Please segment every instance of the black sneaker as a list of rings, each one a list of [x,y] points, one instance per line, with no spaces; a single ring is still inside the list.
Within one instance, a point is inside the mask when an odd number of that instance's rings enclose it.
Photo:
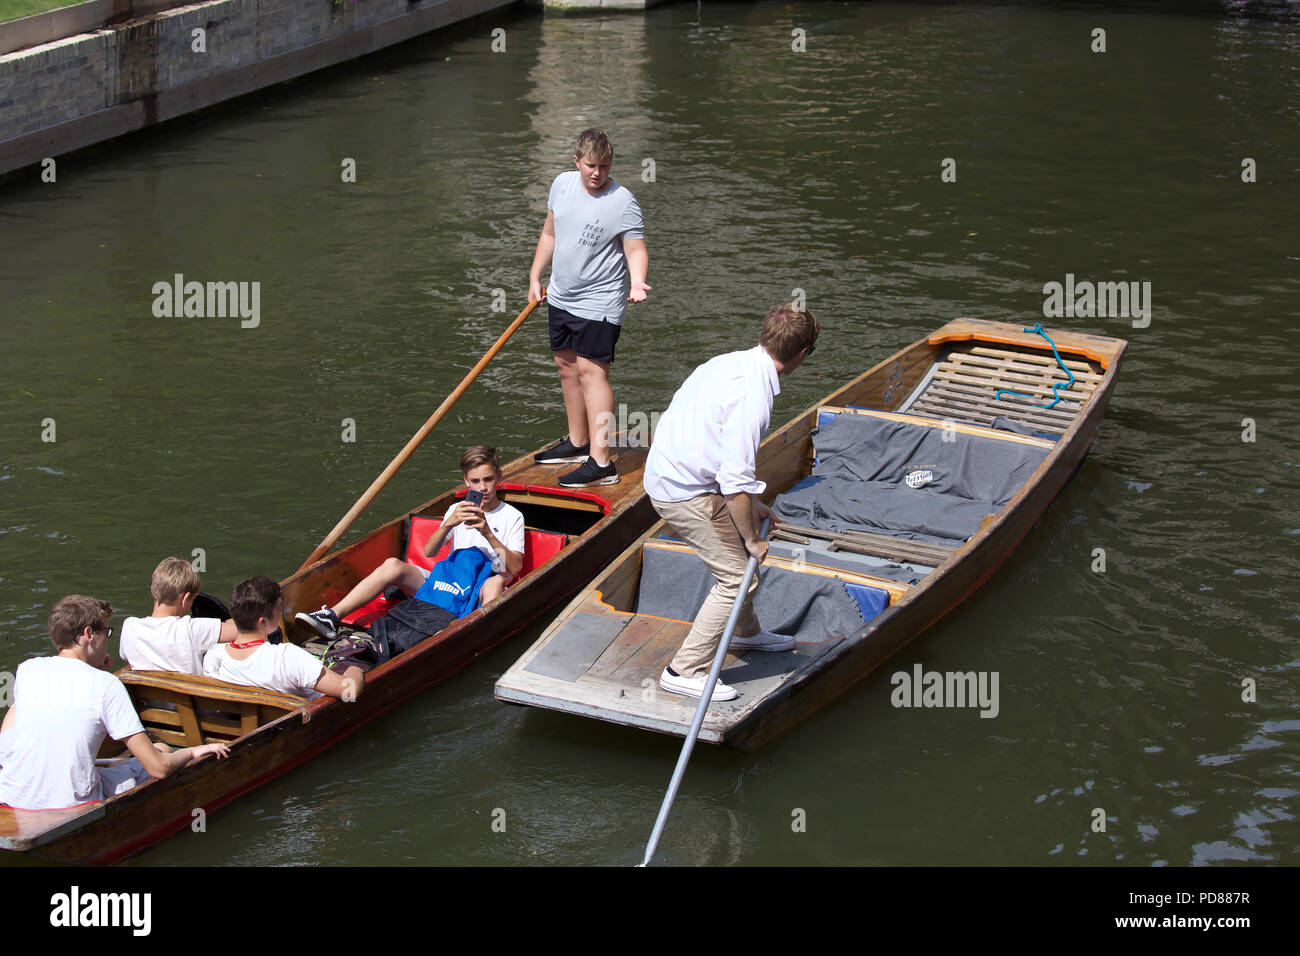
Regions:
[[[596,463],[593,458],[588,457],[580,467],[574,471],[561,476],[558,481],[559,486],[574,488],[595,485],[601,485],[617,483],[619,479],[615,465],[612,461],[607,466],[601,466]]]
[[[558,444],[533,456],[536,464],[553,464],[579,462],[585,461],[589,453],[589,444],[578,446],[573,445],[567,434]]]
[[[310,628],[318,635],[331,641],[338,637],[339,619],[333,611],[324,606],[318,611],[309,613],[299,612],[294,616],[296,620]]]

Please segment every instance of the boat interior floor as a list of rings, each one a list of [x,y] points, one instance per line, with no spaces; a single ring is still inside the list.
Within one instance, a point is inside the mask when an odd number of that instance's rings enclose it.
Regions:
[[[555,688],[554,681],[565,682],[564,700],[613,715],[628,714],[636,724],[661,722],[660,729],[674,730],[689,721],[697,700],[659,689],[658,678],[690,631],[691,622],[606,609],[594,612],[583,608],[574,613],[566,630],[566,641],[555,643],[529,661],[522,670],[543,679],[537,686]],[[784,683],[788,677],[835,646],[842,637],[800,642],[792,652],[729,654],[723,672],[724,681],[740,690],[737,700],[712,703],[709,722],[726,725]]]
[[[551,643],[523,666],[523,681],[540,689],[563,681],[565,697],[582,706],[625,714],[635,723],[676,727],[693,711],[695,700],[659,689],[657,679],[691,629],[691,620],[714,581],[703,561],[684,542],[656,537],[646,542],[641,553],[641,572],[633,607],[614,607],[597,597],[575,612],[566,626],[565,640]],[[797,638],[795,651],[777,653],[729,654],[722,679],[741,691],[737,700],[713,704],[710,719],[724,727],[778,688],[796,673],[883,610],[894,596],[889,589],[855,581],[852,574],[822,572],[769,561],[763,568],[754,610],[764,628]]]

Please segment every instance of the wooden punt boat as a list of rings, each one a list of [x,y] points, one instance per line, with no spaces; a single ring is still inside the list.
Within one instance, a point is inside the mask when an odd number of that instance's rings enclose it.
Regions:
[[[181,747],[219,739],[231,742],[228,758],[201,762],[107,800],[65,810],[23,811],[0,806],[0,848],[44,859],[75,863],[112,863],[193,824],[201,809],[205,815],[311,758],[410,697],[444,679],[517,632],[579,588],[649,526],[655,517],[641,486],[645,448],[613,449],[620,483],[575,491],[554,486],[556,475],[567,466],[535,466],[531,454],[506,465],[499,495],[524,513],[529,538],[523,575],[501,597],[369,672],[363,692],[354,703],[327,697],[312,700],[190,675],[119,671],[147,729],[154,738]],[[427,535],[453,501],[465,493],[464,487],[437,497],[282,581],[285,597],[284,633],[300,643],[316,637],[294,621],[295,612],[333,603],[389,556],[415,556],[407,550],[417,532]],[[112,757],[109,746],[99,756]]]
[[[893,484],[893,503],[944,469],[945,446],[1026,457],[1000,503],[977,506],[970,534],[945,542],[915,532],[930,525],[926,516],[886,530],[783,527],[762,569],[756,609],[765,627],[776,629],[764,614],[763,595],[774,579],[808,590],[832,581],[854,599],[858,615],[838,631],[799,630],[793,653],[730,655],[720,678],[740,692],[736,700],[710,704],[699,738],[743,750],[754,749],[843,693],[972,593],[1007,558],[1081,463],[1101,423],[1126,343],[1119,339],[1048,329],[1074,379],[1059,404],[1047,410],[1055,385],[1068,382],[1044,336],[1011,325],[959,318],[885,360],[769,436],[759,447],[757,476],[768,484],[764,499],[813,483],[814,439],[829,441],[827,424],[841,414],[853,415],[851,425],[924,451],[909,471],[907,485]],[[699,559],[659,521],[587,587],[495,685],[496,698],[669,734],[685,735],[699,701],[659,689],[656,680],[683,638],[710,582]],[[665,611],[664,592],[676,589],[693,594]]]

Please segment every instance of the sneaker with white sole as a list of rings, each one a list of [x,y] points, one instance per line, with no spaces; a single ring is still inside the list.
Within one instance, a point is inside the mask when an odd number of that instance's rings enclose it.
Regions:
[[[339,628],[339,620],[336,614],[325,605],[318,611],[309,613],[299,612],[294,616],[296,620],[310,628],[318,635],[328,640],[333,640],[337,637]]]
[[[572,443],[570,438],[566,435],[558,444],[534,455],[534,461],[538,464],[554,464],[582,462],[589,456],[589,443],[578,447]]]
[[[697,698],[702,697],[707,675],[696,678],[687,678],[674,672],[670,667],[666,667],[661,674],[659,684],[661,688],[676,693]],[[737,698],[737,691],[732,687],[723,683],[719,680],[714,686],[710,702],[728,701]]]
[[[562,476],[558,480],[559,486],[573,488],[617,483],[619,479],[616,467],[612,461],[604,466],[598,465],[593,458],[588,457],[579,468]]]
[[[791,650],[795,647],[796,641],[794,637],[777,634],[766,630],[761,630],[758,634],[748,637],[733,637],[729,645],[729,650],[739,653],[751,650],[774,652]]]

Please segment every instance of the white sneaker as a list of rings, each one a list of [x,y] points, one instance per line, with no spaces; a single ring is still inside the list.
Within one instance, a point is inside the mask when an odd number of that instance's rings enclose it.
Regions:
[[[696,678],[687,678],[674,672],[666,666],[660,677],[659,684],[661,688],[675,693],[698,698],[702,696],[707,677],[707,675]],[[737,691],[732,687],[719,681],[714,685],[711,701],[715,702],[731,700],[737,698]]]
[[[777,634],[766,630],[761,630],[757,635],[746,637],[733,637],[729,645],[729,649],[738,652],[753,650],[775,652],[791,650],[795,647],[796,641],[794,637]]]

